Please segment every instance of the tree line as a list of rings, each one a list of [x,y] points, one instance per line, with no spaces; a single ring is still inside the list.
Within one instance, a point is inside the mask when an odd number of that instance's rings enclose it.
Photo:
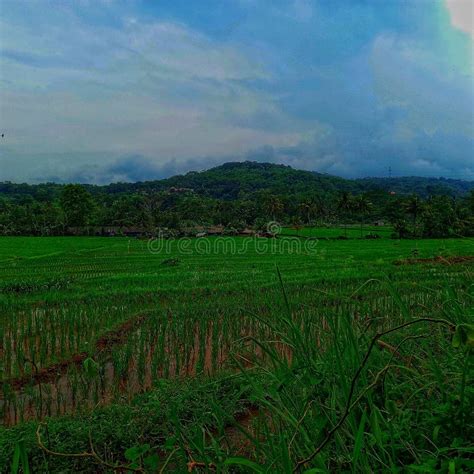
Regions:
[[[262,228],[270,220],[293,226],[312,225],[339,225],[358,224],[363,225],[382,220],[393,225],[395,236],[399,238],[474,236],[474,191],[463,197],[454,197],[446,195],[435,195],[422,198],[417,195],[393,195],[382,190],[378,190],[357,194],[345,191],[341,192],[277,194],[265,189],[243,195],[235,199],[221,199],[196,193],[187,189],[174,189],[115,194],[107,193],[92,194],[85,186],[75,184],[61,186],[59,194],[0,196],[0,235],[27,235],[40,236],[78,234],[101,234],[100,228],[134,228],[141,232],[151,234],[165,228],[177,231],[195,226],[221,226],[238,231],[247,228]]]

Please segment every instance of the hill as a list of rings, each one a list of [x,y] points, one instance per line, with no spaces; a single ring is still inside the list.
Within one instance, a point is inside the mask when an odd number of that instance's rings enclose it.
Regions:
[[[92,194],[101,194],[120,195],[145,192],[153,192],[170,190],[183,191],[187,190],[197,194],[218,199],[234,200],[265,190],[275,194],[295,195],[318,194],[322,195],[349,192],[356,194],[381,191],[404,195],[415,193],[423,197],[431,195],[449,195],[455,197],[464,196],[474,189],[474,182],[455,179],[416,177],[346,179],[331,175],[294,169],[289,166],[277,164],[245,161],[247,162],[231,162],[200,172],[194,171],[160,180],[132,183],[114,183],[102,186],[85,185]],[[0,196],[9,197],[31,196],[40,200],[49,200],[57,197],[63,185],[54,183],[34,185],[5,182],[0,184]]]

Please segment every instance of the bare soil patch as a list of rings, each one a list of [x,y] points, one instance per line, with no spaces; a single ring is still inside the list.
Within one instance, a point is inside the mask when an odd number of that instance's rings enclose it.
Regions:
[[[53,382],[57,377],[66,373],[69,367],[81,365],[88,356],[93,357],[102,353],[109,351],[112,346],[124,343],[128,335],[138,327],[145,319],[145,315],[138,315],[124,322],[116,328],[105,333],[96,341],[94,354],[90,354],[86,352],[75,354],[70,357],[55,364],[36,370],[30,374],[12,379],[6,380],[2,383],[9,384],[12,389],[16,391],[20,390],[28,385],[34,385]]]

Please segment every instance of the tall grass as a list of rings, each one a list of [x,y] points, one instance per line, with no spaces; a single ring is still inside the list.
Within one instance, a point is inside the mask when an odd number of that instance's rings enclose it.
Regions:
[[[227,447],[225,431],[206,445],[193,445],[208,465],[225,467],[238,466],[245,472],[421,472],[470,472],[473,466],[474,444],[472,349],[467,346],[456,348],[452,345],[453,331],[462,323],[472,323],[473,298],[472,287],[462,294],[447,287],[438,316],[429,313],[414,317],[401,297],[388,281],[385,286],[399,308],[399,317],[388,321],[357,321],[348,314],[335,314],[323,321],[310,315],[296,315],[289,300],[287,311],[264,318],[254,314],[255,319],[268,328],[270,338],[254,341],[268,357],[260,361],[250,371],[239,363],[250,393],[249,402],[258,407],[258,413],[247,426],[240,426],[240,442],[246,446],[244,456],[234,457],[238,446]],[[313,332],[307,329],[315,325],[319,330],[317,344]],[[219,446],[218,452],[209,453],[210,446]]]

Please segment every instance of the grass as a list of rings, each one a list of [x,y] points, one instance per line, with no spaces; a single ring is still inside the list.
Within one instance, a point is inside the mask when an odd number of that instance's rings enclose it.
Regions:
[[[113,466],[125,465],[141,472],[187,472],[337,472],[472,472],[474,455],[472,410],[474,402],[472,354],[465,343],[453,348],[453,332],[473,322],[473,279],[468,263],[449,264],[449,256],[474,255],[474,244],[468,240],[320,240],[315,247],[290,247],[284,239],[260,242],[233,236],[228,248],[216,238],[192,240],[187,246],[175,241],[166,253],[151,253],[146,241],[117,238],[0,238],[1,401],[4,425],[0,430],[0,472],[7,472],[26,455],[31,472],[81,472],[114,471]],[[393,265],[395,261],[413,258],[446,257],[446,264]],[[38,435],[46,450],[87,455],[78,457],[51,455],[39,446]]]

